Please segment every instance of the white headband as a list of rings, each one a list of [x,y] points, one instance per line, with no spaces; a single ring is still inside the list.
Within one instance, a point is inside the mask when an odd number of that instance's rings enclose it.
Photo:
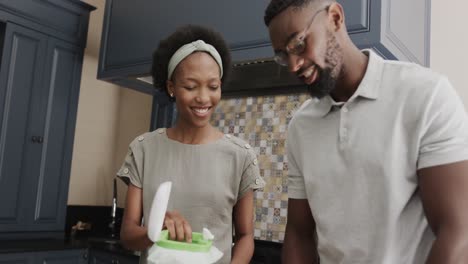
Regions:
[[[211,45],[206,43],[202,40],[199,40],[186,44],[181,47],[174,53],[169,62],[168,67],[168,79],[171,79],[173,73],[177,65],[185,58],[191,54],[196,51],[204,51],[209,53],[215,60],[219,66],[220,70],[220,79],[223,75],[222,59],[220,55],[215,48]]]

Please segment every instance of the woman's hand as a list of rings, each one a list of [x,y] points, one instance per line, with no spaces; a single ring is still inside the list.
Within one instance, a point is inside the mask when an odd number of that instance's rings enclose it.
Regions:
[[[168,211],[165,216],[164,223],[164,228],[168,230],[169,234],[169,238],[172,240],[184,241],[191,243],[192,241],[192,229],[187,220],[180,214],[176,211]]]

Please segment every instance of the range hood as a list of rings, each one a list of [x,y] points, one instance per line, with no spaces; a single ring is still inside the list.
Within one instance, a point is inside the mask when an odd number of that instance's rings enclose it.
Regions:
[[[230,76],[227,84],[223,85],[223,97],[230,97],[253,96],[278,94],[287,93],[306,92],[306,87],[297,77],[290,73],[286,67],[282,67],[273,61],[275,60],[271,59],[265,59],[235,63],[232,68]],[[149,75],[139,77],[135,77],[136,80],[152,86],[152,77]]]

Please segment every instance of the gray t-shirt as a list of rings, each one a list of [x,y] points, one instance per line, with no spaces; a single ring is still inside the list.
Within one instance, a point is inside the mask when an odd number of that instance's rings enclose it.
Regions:
[[[229,263],[231,258],[232,231],[232,215],[235,204],[248,190],[261,188],[265,185],[263,180],[260,176],[256,156],[249,144],[231,135],[225,135],[219,140],[206,144],[197,145],[185,144],[169,139],[166,133],[166,129],[159,129],[152,132],[146,133],[138,137],[131,143],[123,165],[117,174],[121,179],[143,189],[143,208],[144,222],[148,223],[148,216],[152,201],[158,186],[165,181],[172,181],[172,188],[168,206],[168,210],[177,210],[188,220],[194,232],[201,232],[203,227],[207,227],[215,236],[214,245],[225,254],[219,263]],[[140,263],[146,263],[146,252],[142,252]]]

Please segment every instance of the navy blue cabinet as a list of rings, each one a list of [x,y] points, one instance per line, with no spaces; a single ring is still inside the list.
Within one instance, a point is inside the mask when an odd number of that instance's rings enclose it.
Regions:
[[[31,100],[41,94],[35,87],[41,88],[43,66],[47,44],[47,37],[37,32],[17,26],[13,24],[8,24],[5,31],[5,41],[3,47],[0,77],[0,134],[0,194],[2,202],[0,204],[0,231],[13,231],[25,229],[28,224],[28,215],[34,211],[25,209],[31,206],[31,200],[26,196],[31,194],[30,188],[33,184],[24,176],[29,174],[29,168],[36,167],[40,162],[33,157],[41,154],[41,144],[31,144],[32,132],[39,124],[33,114],[38,112],[38,100]]]
[[[153,97],[152,111],[152,115],[150,125],[150,131],[154,130],[158,128],[167,127],[171,127],[175,121],[177,113],[176,108],[174,102],[170,101],[168,97],[158,91]]]
[[[14,22],[41,32],[46,32],[50,35],[68,42],[76,44],[77,46],[84,47],[86,44],[87,31],[89,19],[89,12],[95,8],[82,1],[76,0],[2,0],[0,3],[0,21],[7,21]]]
[[[187,24],[196,24],[208,26],[221,32],[229,44],[233,59],[238,62],[251,61],[271,58],[273,53],[267,29],[263,21],[264,11],[270,0],[258,0],[254,1],[246,0],[229,1],[205,0],[194,2],[183,0],[161,1],[138,0],[130,2],[118,0],[107,0],[105,25],[101,53],[101,66],[99,74],[102,78],[111,77],[120,72],[127,74],[139,74],[143,71],[147,73],[151,62],[151,55],[161,39],[165,38],[179,26]],[[347,20],[348,30],[351,35],[361,35],[353,40],[362,46],[372,46],[370,35],[371,11],[370,1],[338,1],[342,3],[347,12]],[[371,6],[376,14],[379,10],[380,4]]]
[[[9,22],[6,27],[0,78],[0,152],[0,196],[2,200],[0,204],[0,232],[31,231],[62,231],[64,226],[68,181],[72,143],[78,96],[82,53],[79,48],[65,42]]]
[[[34,217],[32,215],[34,230],[52,230],[63,231],[65,223],[65,216],[68,193],[69,176],[71,164],[72,147],[75,128],[76,113],[78,103],[82,61],[82,50],[75,46],[54,38],[48,38],[48,42],[46,54],[44,78],[41,95],[37,97],[40,101],[40,114],[38,118],[40,126],[37,132],[33,131],[32,135],[39,135],[39,144],[42,148],[40,155],[35,157],[41,163],[36,167],[31,167],[30,176],[35,175],[33,183],[33,191]]]
[[[136,0],[131,2],[119,0],[107,0],[105,30],[103,34],[101,65],[103,67],[99,73],[102,77],[112,76],[112,72],[140,73],[140,69],[148,72],[148,66],[151,61],[151,55],[161,39],[166,37],[179,26],[187,24],[197,24],[211,27],[221,32],[230,46],[234,60],[239,61],[261,58],[271,57],[272,53],[268,32],[263,23],[263,11],[270,0],[239,0],[233,1],[203,0],[194,2],[183,0],[161,1]]]
[[[152,88],[150,74],[152,52],[157,46],[159,42],[178,27],[185,24],[199,24],[213,28],[222,33],[229,45],[236,65],[232,85],[222,91],[226,94],[233,94],[241,90],[264,88],[269,89],[276,85],[285,86],[297,85],[284,70],[272,64],[273,51],[271,46],[267,29],[263,21],[264,11],[270,0],[238,0],[234,1],[220,0],[208,0],[192,1],[180,0],[164,1],[142,0],[127,1],[123,0],[106,0],[106,6],[100,53],[100,61],[98,71],[98,78],[151,94],[156,94]],[[346,16],[345,20],[351,39],[359,48],[371,48],[386,58],[412,61],[429,66],[430,0],[420,0],[409,3],[404,0],[354,0],[350,1],[338,0],[343,6]],[[254,72],[255,82],[241,84],[236,78],[245,78],[244,71]]]
[[[14,253],[10,254],[0,254],[0,264],[34,264],[34,255],[31,253]]]
[[[5,238],[9,239],[58,235],[63,235],[65,226],[65,218],[71,160],[77,108],[84,46],[89,16],[92,7],[79,1],[70,0],[52,1],[36,0],[38,1],[0,1],[0,56],[0,221],[0,239]]]
[[[89,254],[89,264],[135,264],[139,263],[139,257],[135,256],[129,256],[118,254],[108,252],[100,250],[96,250],[90,249]]]
[[[36,262],[33,263],[42,264],[88,264],[88,254],[86,249],[81,249],[79,250],[68,250],[56,251],[38,252],[34,253]]]

